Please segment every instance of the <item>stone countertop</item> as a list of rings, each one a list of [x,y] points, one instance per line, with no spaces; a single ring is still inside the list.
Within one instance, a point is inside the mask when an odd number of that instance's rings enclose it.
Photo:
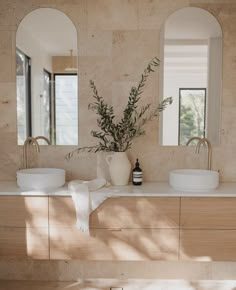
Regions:
[[[170,187],[169,182],[146,182],[141,186],[135,186],[131,185],[123,186],[116,186],[104,187],[96,191],[91,192],[91,194],[105,194],[109,197],[132,196],[165,196],[169,197],[175,196],[209,197],[236,197],[236,183],[220,183],[220,186],[216,189],[212,191],[208,192],[191,192],[177,191]],[[15,181],[0,181],[0,195],[12,195],[35,196],[70,196],[70,193],[66,185],[60,188],[52,190],[23,190],[18,187]]]

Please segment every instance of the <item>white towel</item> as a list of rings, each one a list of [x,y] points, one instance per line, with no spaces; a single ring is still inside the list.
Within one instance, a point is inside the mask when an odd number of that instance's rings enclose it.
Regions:
[[[90,213],[100,205],[108,196],[106,193],[96,193],[91,197],[90,191],[94,191],[106,185],[106,180],[102,178],[98,178],[90,181],[75,180],[68,183],[68,187],[70,191],[75,207],[76,211],[76,225],[78,229],[84,232],[89,232],[89,217]]]

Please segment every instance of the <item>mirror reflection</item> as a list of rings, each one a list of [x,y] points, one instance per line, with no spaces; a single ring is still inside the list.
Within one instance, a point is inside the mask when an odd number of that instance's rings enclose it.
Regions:
[[[186,145],[186,143],[191,137],[196,136],[201,138],[206,137],[210,140],[212,144],[219,144],[220,101],[221,95],[222,71],[222,33],[221,28],[215,17],[208,12],[202,9],[193,7],[189,7],[177,11],[171,15],[166,21],[162,32],[161,43],[161,50],[163,62],[162,69],[161,87],[160,96],[173,96],[173,103],[168,109],[164,111],[161,117],[160,142],[161,145]]]
[[[63,13],[55,9],[47,8],[40,8],[30,13],[23,19],[18,28],[16,38],[16,72],[17,94],[17,116],[18,144],[22,145],[27,137],[32,136],[43,136],[50,140],[50,143],[56,145],[78,145],[78,109],[77,48],[77,33],[75,27],[69,18]]]

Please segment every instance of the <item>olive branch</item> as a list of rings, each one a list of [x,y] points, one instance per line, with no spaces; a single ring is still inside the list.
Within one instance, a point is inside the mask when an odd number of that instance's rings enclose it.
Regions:
[[[90,80],[90,86],[93,92],[94,103],[88,104],[88,109],[95,112],[98,116],[97,120],[97,124],[101,131],[94,130],[90,131],[92,136],[98,139],[98,145],[81,147],[74,150],[66,155],[66,159],[70,159],[75,153],[88,152],[94,153],[102,151],[109,152],[124,152],[131,148],[134,137],[135,138],[145,134],[144,125],[160,114],[166,107],[172,103],[172,97],[165,98],[158,106],[153,109],[150,103],[143,106],[138,110],[138,104],[148,78],[151,73],[155,72],[155,68],[159,66],[160,62],[156,56],[148,64],[142,73],[140,81],[136,87],[132,87],[130,91],[127,105],[123,112],[123,115],[119,122],[114,122],[115,115],[113,106],[109,105],[104,101],[103,97],[99,96],[95,83]]]

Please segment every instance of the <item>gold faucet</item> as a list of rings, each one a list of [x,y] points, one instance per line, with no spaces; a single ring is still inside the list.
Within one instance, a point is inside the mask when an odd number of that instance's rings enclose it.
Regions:
[[[188,146],[192,141],[196,140],[200,141],[201,139],[202,138],[196,136],[191,138],[187,141],[186,146]]]
[[[38,143],[36,139],[36,138],[31,137],[27,137],[27,138],[24,143],[23,148],[23,158],[24,168],[28,168],[28,149],[29,145],[34,144],[35,146],[36,152],[40,152],[39,144]]]
[[[200,139],[196,146],[196,153],[199,153],[201,144],[206,144],[208,149],[208,170],[211,170],[211,166],[212,152],[212,147],[210,142],[207,138],[203,138],[201,139]]]
[[[49,139],[44,136],[38,136],[33,139],[38,140],[40,139],[45,140],[48,144],[49,146],[51,144],[49,140]]]

